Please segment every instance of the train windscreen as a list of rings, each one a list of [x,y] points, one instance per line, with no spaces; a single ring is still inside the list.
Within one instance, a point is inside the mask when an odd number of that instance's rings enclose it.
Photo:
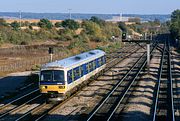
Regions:
[[[64,71],[60,70],[43,70],[45,71],[41,71],[41,76],[40,80],[42,81],[49,82],[56,82],[64,84]]]

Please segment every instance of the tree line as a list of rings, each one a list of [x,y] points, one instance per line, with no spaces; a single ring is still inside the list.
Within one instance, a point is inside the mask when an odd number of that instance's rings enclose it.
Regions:
[[[173,11],[171,15],[171,16],[170,31],[174,39],[176,39],[180,40],[180,9],[176,9],[178,10]]]
[[[117,37],[121,36],[121,29],[118,23],[115,23],[107,22],[101,19],[94,16],[90,18],[92,19],[84,20],[80,22],[70,19],[65,20],[61,22],[57,22],[53,24],[50,20],[46,19],[40,19],[39,22],[35,23],[35,22],[31,23],[27,22],[21,22],[15,21],[11,23],[6,23],[5,19],[0,19],[0,44],[4,43],[23,44],[29,44],[27,43],[39,40],[38,41],[50,40],[65,41],[72,41],[69,43],[71,43],[69,47],[70,49],[75,47],[82,46],[82,48],[87,48],[88,44],[88,42],[92,41],[97,42],[106,42],[111,41],[111,37],[113,36]],[[41,29],[35,30],[37,29],[33,29],[34,26],[37,26]],[[25,29],[21,29],[21,27],[26,27]]]

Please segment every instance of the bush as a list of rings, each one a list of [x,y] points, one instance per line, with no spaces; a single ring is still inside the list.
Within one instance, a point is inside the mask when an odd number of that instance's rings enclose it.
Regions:
[[[47,19],[40,19],[39,23],[38,21],[38,26],[42,28],[52,29],[53,26],[51,22]]]
[[[82,51],[86,51],[90,49],[89,48],[88,44],[84,42],[84,39],[77,38],[79,39],[75,39],[75,41],[71,42],[69,46],[68,45],[68,49],[74,49],[74,48],[81,51],[82,53]]]
[[[11,28],[12,26],[14,30],[18,30],[20,26],[20,24],[16,21],[15,21],[10,24],[11,26]]]
[[[69,41],[73,40],[73,36],[70,34],[65,34],[61,35],[58,35],[60,36],[56,37],[57,40],[64,41]]]
[[[124,32],[127,32],[128,28],[127,30],[127,27],[124,22],[119,22],[119,25],[118,25],[120,29]]]
[[[79,27],[80,26],[79,23],[71,19],[66,19],[68,20],[64,20],[62,23],[62,25],[65,29],[66,28],[74,30],[77,30]]]
[[[105,21],[95,16],[92,16],[90,20],[91,21],[101,26],[104,26],[105,25]]]
[[[19,44],[22,45],[28,45],[28,42],[27,41],[23,41]]]
[[[8,25],[4,19],[2,18],[0,18],[0,26],[7,26]]]
[[[57,27],[62,27],[62,23],[60,22],[56,22],[55,25],[55,27],[59,28]]]
[[[42,65],[37,64],[39,65],[35,65],[30,69],[33,71],[39,71],[41,66]]]

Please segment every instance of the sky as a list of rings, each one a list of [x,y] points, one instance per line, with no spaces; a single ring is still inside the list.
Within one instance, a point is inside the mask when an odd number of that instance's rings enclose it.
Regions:
[[[18,12],[20,9],[22,12],[26,12],[47,13],[68,13],[70,8],[72,13],[100,13],[115,14],[119,13],[128,14],[169,14],[176,9],[180,9],[180,0],[0,0],[0,12]]]

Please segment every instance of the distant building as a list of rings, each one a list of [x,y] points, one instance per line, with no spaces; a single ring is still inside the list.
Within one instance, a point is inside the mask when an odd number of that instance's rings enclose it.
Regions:
[[[105,21],[116,22],[127,22],[129,18],[130,17],[125,17],[117,16],[113,16],[112,19],[109,19]]]
[[[109,21],[109,22],[125,22],[129,24],[133,24],[137,22],[141,22],[141,19],[137,17],[123,17],[123,16],[113,16],[112,19],[108,19],[106,21]],[[129,23],[130,22],[130,23]]]

